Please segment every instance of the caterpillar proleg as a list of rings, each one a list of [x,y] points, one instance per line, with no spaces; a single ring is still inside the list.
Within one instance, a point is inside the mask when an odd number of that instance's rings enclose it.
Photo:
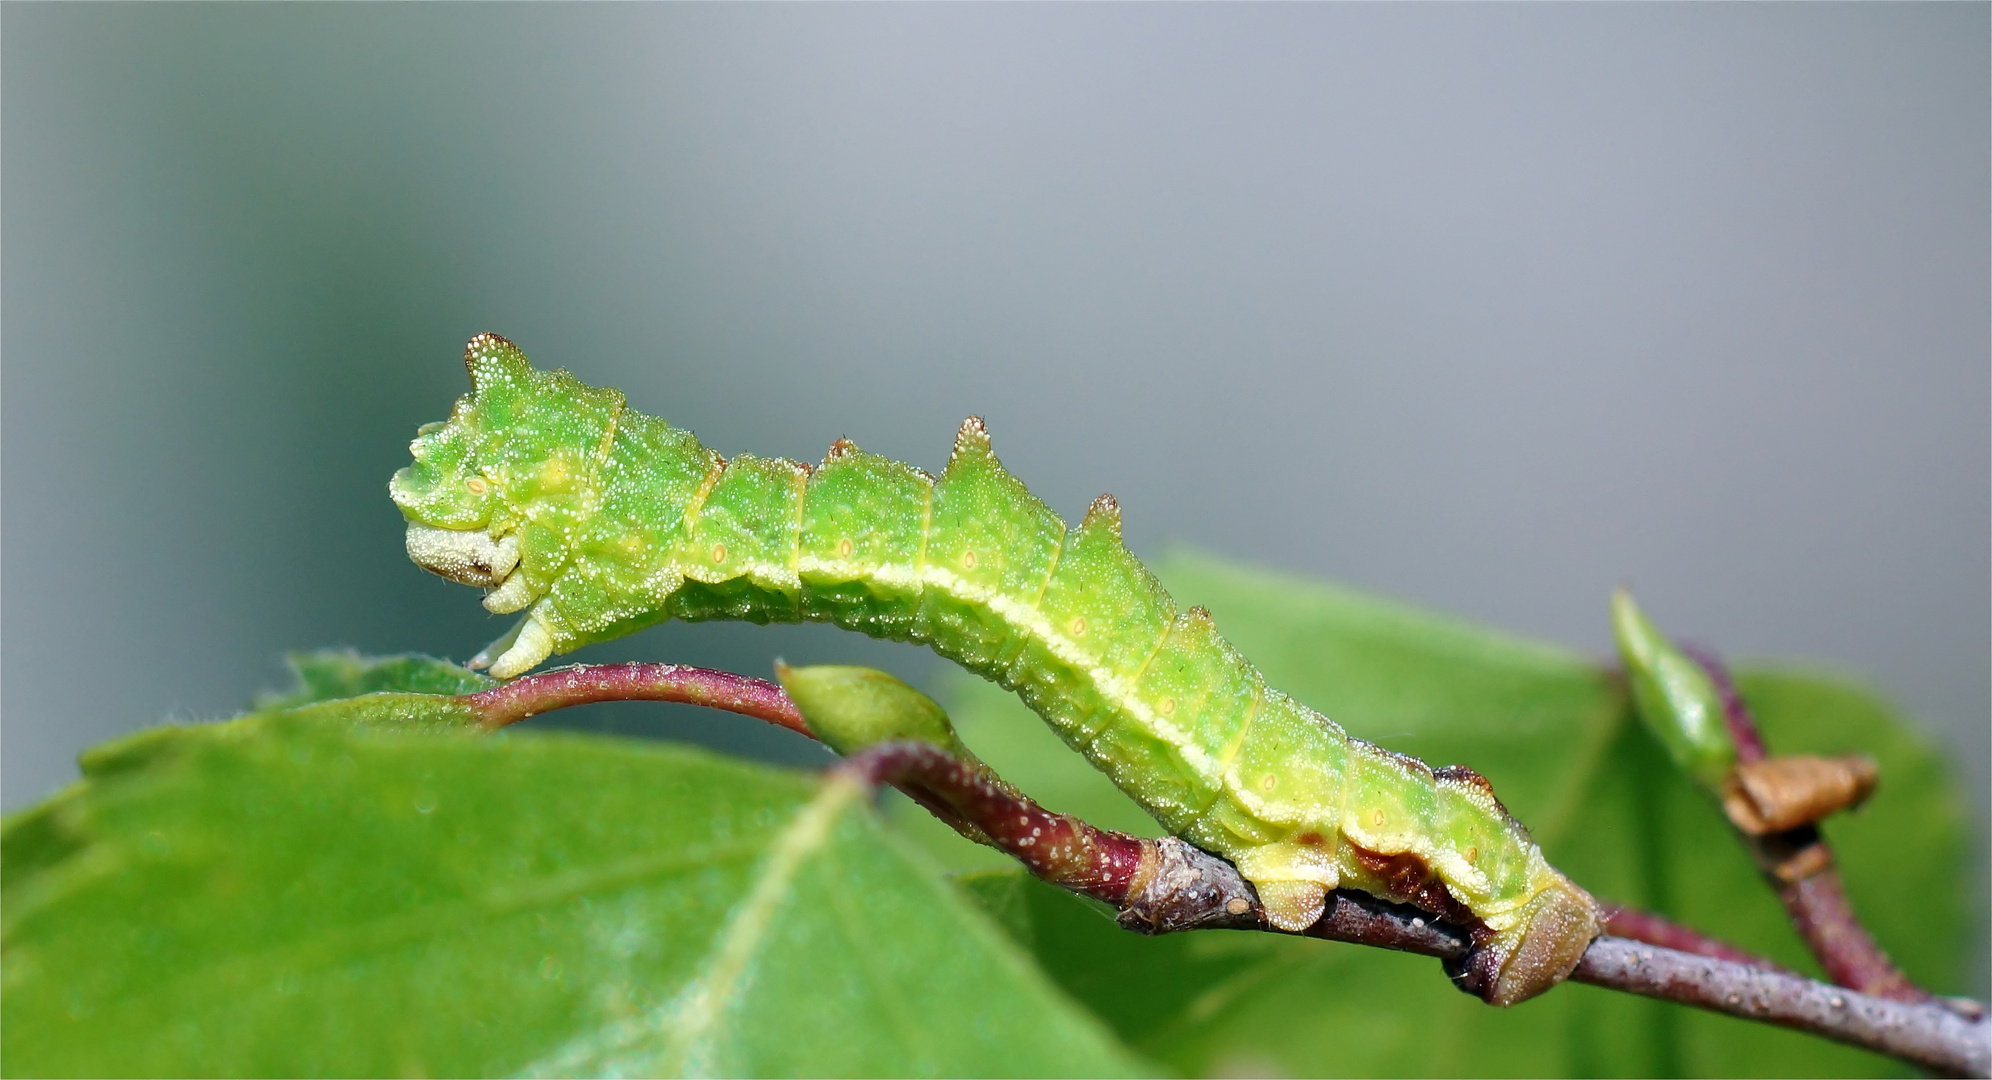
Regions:
[[[669,620],[826,621],[876,637],[917,642],[1012,690],[1174,834],[1232,861],[1256,889],[1271,923],[1298,932],[1321,916],[1327,891],[1348,886],[1485,928],[1466,980],[1494,1004],[1520,1002],[1569,973],[1602,924],[1595,901],[1551,866],[1478,775],[1380,750],[1276,690],[1221,636],[1203,608],[1181,609],[1121,542],[1119,505],[1103,495],[1071,529],[999,464],[980,419],[965,421],[939,478],[838,440],[818,467],[743,454],[728,461],[665,421],[628,409],[620,391],[588,387],[564,371],[539,372],[510,341],[483,333],[465,351],[473,387],[444,422],[422,427],[389,490],[407,519],[410,558],[448,579],[487,587],[486,608],[525,615],[473,661],[508,679],[557,654]]]

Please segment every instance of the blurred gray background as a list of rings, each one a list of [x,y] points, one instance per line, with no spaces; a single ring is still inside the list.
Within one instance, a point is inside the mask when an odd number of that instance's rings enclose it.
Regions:
[[[1740,656],[1809,657],[1874,679],[1953,749],[1982,822],[1987,815],[1992,489],[1987,5],[1483,6],[8,6],[0,14],[0,278],[4,804],[17,808],[69,780],[79,748],[160,719],[225,715],[282,678],[282,651],[325,644],[467,656],[501,629],[464,590],[413,569],[384,486],[414,430],[465,389],[461,344],[487,328],[698,433],[717,448],[815,459],[835,436],[934,468],[963,414],[986,414],[1006,464],[1069,517],[1102,489],[1120,496],[1137,552],[1180,542],[1352,584],[1604,654],[1608,589],[1629,581],[1662,625]],[[770,658],[871,661],[925,679],[926,655],[825,629],[675,625],[587,655],[672,658],[764,673]],[[799,762],[816,753],[789,735],[659,707],[596,710],[569,724],[678,736]]]

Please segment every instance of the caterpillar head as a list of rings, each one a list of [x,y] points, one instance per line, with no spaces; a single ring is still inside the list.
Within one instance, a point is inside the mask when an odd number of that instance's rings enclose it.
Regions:
[[[423,425],[410,447],[415,461],[394,475],[389,492],[407,520],[407,552],[418,565],[453,581],[489,588],[484,606],[499,613],[523,610],[545,596],[569,561],[568,539],[580,531],[599,504],[597,478],[624,403],[620,391],[587,387],[564,371],[537,372],[516,345],[489,332],[470,339],[464,354],[473,390],[458,400],[447,421]],[[544,658],[552,646],[548,628],[529,616],[510,637],[546,646],[528,661],[523,652],[503,666],[521,671]]]

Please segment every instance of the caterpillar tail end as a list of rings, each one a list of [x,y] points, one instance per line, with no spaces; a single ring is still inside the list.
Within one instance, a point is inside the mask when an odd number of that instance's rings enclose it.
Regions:
[[[529,614],[505,634],[482,650],[466,663],[472,669],[488,668],[492,676],[501,679],[510,679],[525,672],[548,658],[555,648],[552,637],[538,619]]]
[[[1594,938],[1603,931],[1603,917],[1599,905],[1586,891],[1559,875],[1511,918],[1515,921],[1479,941],[1462,960],[1447,963],[1448,973],[1459,988],[1495,1006],[1509,1006],[1538,995],[1562,981],[1573,971]]]

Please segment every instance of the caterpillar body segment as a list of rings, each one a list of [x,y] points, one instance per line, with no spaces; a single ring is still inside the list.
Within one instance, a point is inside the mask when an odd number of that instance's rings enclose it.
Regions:
[[[1552,868],[1479,776],[1458,767],[1440,770],[1365,742],[1268,685],[1199,607],[1182,610],[1121,542],[1119,506],[1103,495],[1072,528],[1000,466],[980,419],[964,422],[940,477],[837,441],[819,466],[743,454],[728,461],[664,421],[627,409],[620,392],[590,388],[563,371],[539,372],[504,338],[474,337],[465,352],[473,386],[444,423],[421,428],[389,490],[409,522],[409,554],[419,565],[457,581],[488,586],[487,608],[525,613],[516,627],[472,661],[508,679],[557,654],[667,620],[824,621],[880,638],[917,642],[1010,689],[1173,833],[1232,860],[1257,890],[1270,923],[1299,932],[1321,916],[1327,891],[1349,886],[1484,928],[1464,982],[1497,1005],[1523,1000],[1563,979],[1602,925],[1596,902]]]

